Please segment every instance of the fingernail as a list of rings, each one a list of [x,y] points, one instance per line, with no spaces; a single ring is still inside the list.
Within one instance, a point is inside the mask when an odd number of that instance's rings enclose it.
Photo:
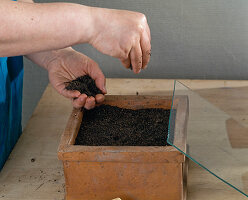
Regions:
[[[79,97],[81,94],[78,90],[76,93],[76,97]]]
[[[106,94],[107,92],[105,85],[104,87],[103,85],[103,90]]]
[[[145,70],[147,67],[147,65],[145,65],[144,68]]]
[[[84,101],[84,98],[82,97],[80,97],[80,101]]]

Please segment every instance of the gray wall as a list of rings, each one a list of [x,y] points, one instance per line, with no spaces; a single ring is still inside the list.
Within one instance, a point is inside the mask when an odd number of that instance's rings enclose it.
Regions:
[[[97,61],[107,77],[127,77],[150,78],[181,78],[204,79],[247,79],[248,75],[248,0],[143,0],[73,0],[72,2],[81,3],[86,5],[120,9],[126,9],[143,12],[147,16],[152,35],[152,52],[151,61],[147,70],[136,76],[121,66],[117,59],[101,54],[88,45],[79,45],[74,47]],[[48,81],[46,72],[30,63],[26,61],[24,83],[24,121],[28,119],[41,95]],[[36,0],[36,2],[57,2],[59,1],[41,0]]]
[[[25,127],[27,122],[31,116],[36,106],[39,101],[42,94],[47,85],[48,81],[47,71],[43,69],[34,64],[30,61],[26,59],[24,59],[24,74],[23,95],[23,103],[22,122],[23,128]]]

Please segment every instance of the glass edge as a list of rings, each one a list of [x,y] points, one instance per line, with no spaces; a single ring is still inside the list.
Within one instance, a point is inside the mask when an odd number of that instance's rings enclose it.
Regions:
[[[248,194],[247,194],[236,187],[230,183],[226,181],[219,176],[214,173],[200,163],[190,156],[181,150],[176,146],[174,144],[170,144],[180,152],[190,159],[197,164],[202,168],[206,170],[208,172],[213,175],[220,180],[231,187],[245,196],[248,197]]]
[[[175,148],[180,152],[197,164],[202,168],[206,170],[208,172],[213,175],[220,180],[234,189],[239,192],[246,197],[248,197],[248,194],[247,194],[239,189],[233,185],[229,183],[214,173],[197,161],[186,153],[181,150],[171,142],[169,141],[170,135],[170,126],[171,122],[172,112],[170,112],[169,121],[168,131],[167,142],[169,144]],[[176,80],[174,80],[174,84],[172,100],[171,109],[172,111],[173,107],[174,99],[175,95],[176,83],[178,82],[184,86],[192,92],[194,92],[191,89],[184,84]]]
[[[171,145],[174,145],[169,141],[170,135],[170,126],[171,122],[172,112],[171,112],[173,107],[174,99],[175,90],[176,84],[176,80],[174,80],[173,92],[172,99],[171,108],[169,118],[168,132],[167,139],[167,143]]]

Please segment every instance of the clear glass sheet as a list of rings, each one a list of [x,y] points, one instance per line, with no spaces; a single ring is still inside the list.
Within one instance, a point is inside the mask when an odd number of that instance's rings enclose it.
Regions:
[[[187,148],[185,149],[178,145],[173,141],[175,137],[176,131],[174,129],[176,121],[176,116],[175,112],[171,112],[169,126],[169,130],[168,143],[176,148],[192,160],[224,182],[237,190],[244,195],[248,197],[248,115],[248,100],[242,96],[245,90],[241,89],[234,90],[236,89],[227,88],[204,90],[192,90],[180,82],[175,81],[173,96],[173,102],[175,102],[175,99],[180,96],[187,96],[189,101],[189,112],[187,132]],[[177,104],[172,102],[172,111],[177,110]],[[247,100],[247,106],[246,111],[242,108]],[[238,104],[241,100],[244,104]]]

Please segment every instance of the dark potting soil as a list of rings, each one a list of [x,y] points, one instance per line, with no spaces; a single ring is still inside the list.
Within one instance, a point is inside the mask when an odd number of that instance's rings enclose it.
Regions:
[[[83,118],[79,132],[74,145],[101,146],[167,146],[167,138],[169,119],[170,110],[160,109],[141,109],[137,110],[125,109],[113,106],[106,105],[102,105],[90,110],[84,110]]]
[[[68,90],[77,90],[82,94],[86,94],[87,96],[91,96],[95,97],[98,94],[102,94],[101,90],[98,88],[97,87],[94,80],[89,76],[87,75],[79,77],[78,78],[70,82],[68,82],[66,87],[64,87]]]

